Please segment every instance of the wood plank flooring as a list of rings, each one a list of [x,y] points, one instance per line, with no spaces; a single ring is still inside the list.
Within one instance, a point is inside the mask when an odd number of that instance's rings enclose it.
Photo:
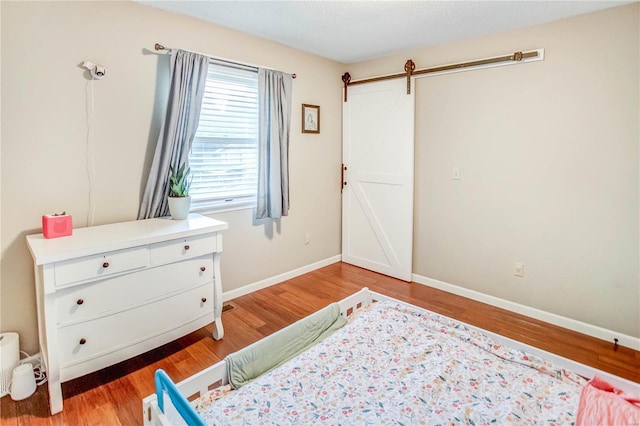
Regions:
[[[225,336],[220,342],[211,339],[212,327],[208,326],[178,340],[125,362],[63,384],[64,410],[53,416],[49,414],[47,385],[39,386],[35,395],[23,401],[13,402],[8,395],[0,400],[0,416],[2,425],[131,425],[142,424],[142,398],[154,392],[153,377],[155,369],[162,368],[176,381],[182,380],[253,342],[282,328],[330,303],[341,299],[364,287],[414,304],[601,369],[640,383],[640,352],[621,347],[614,351],[612,343],[603,341],[422,285],[404,282],[342,263],[336,263],[288,281],[233,300],[234,309],[223,313]]]

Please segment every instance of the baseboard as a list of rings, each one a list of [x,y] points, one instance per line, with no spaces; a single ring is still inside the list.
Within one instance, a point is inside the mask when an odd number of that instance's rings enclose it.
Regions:
[[[548,312],[493,296],[488,295],[451,284],[415,274],[413,274],[412,280],[419,284],[425,285],[474,300],[546,322],[558,326],[578,332],[613,343],[616,338],[618,339],[618,344],[636,350],[640,350],[640,338],[635,337],[623,334],[597,326]]]
[[[341,261],[341,255],[337,255],[281,274],[280,274],[230,291],[223,292],[223,301],[227,301],[239,297],[268,287],[296,277],[315,270]]]

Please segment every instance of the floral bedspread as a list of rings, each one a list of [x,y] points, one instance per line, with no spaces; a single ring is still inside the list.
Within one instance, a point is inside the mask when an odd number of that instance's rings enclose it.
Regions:
[[[440,315],[417,310],[397,303],[377,302],[355,312],[346,326],[312,348],[267,374],[237,390],[213,391],[193,402],[206,424],[260,425],[265,424],[330,424],[334,425],[361,424],[437,425],[462,424],[532,424],[561,425],[574,423],[580,392],[586,381],[573,373],[563,370],[534,356],[499,345],[487,336]]]

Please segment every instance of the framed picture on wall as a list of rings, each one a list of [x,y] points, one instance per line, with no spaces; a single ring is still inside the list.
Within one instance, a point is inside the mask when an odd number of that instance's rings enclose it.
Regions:
[[[302,104],[302,133],[320,133],[320,107],[316,105]]]

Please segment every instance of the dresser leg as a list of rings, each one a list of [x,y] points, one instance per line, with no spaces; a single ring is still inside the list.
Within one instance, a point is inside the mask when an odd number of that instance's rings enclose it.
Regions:
[[[224,329],[222,325],[221,318],[219,317],[217,318],[216,318],[214,323],[213,326],[213,337],[215,340],[219,340],[223,338],[224,334]]]
[[[61,388],[61,384],[59,380],[51,380],[49,377],[48,384],[50,411],[52,415],[62,411],[63,407],[63,400]]]
[[[214,284],[213,288],[214,294],[214,314],[213,337],[215,340],[219,340],[223,338],[224,332],[221,319],[222,311],[222,288],[220,268],[220,251],[213,254],[214,266]],[[222,250],[222,240],[220,235],[218,233],[218,250]]]

